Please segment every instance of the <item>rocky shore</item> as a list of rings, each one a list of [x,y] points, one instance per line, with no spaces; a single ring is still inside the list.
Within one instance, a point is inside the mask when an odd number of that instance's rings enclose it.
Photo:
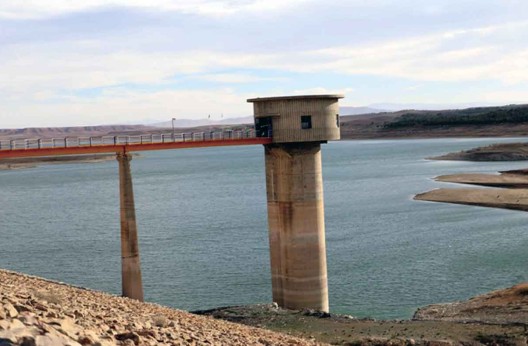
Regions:
[[[516,324],[528,326],[528,283],[523,283],[507,289],[494,291],[471,299],[467,301],[442,304],[436,304],[418,309],[413,318],[420,320],[449,321],[467,323],[509,324]]]
[[[309,310],[283,310],[272,304],[220,308],[197,312],[202,316],[149,303],[143,303],[133,300],[8,271],[0,270],[0,345],[46,346],[85,345],[98,346],[121,345],[318,345],[411,346],[430,346],[527,345],[528,307],[528,284],[524,284],[471,299],[465,302],[432,305],[418,310],[412,320],[378,321],[371,319],[359,319],[346,315],[337,315]]]
[[[377,320],[366,318],[358,319],[348,315],[329,314],[311,310],[286,310],[268,305],[236,306],[220,308],[198,312],[215,318],[273,330],[336,345],[393,346],[448,346],[461,345],[465,346],[494,345],[525,346],[527,342],[526,323],[528,315],[528,303],[524,288],[528,284],[492,293],[493,299],[489,299],[489,295],[479,296],[464,302],[431,305],[418,310],[412,320]]]
[[[528,143],[503,143],[501,144],[495,144],[483,147],[480,147],[462,151],[429,158],[433,160],[483,161],[515,161],[528,160]]]
[[[511,170],[509,171],[504,171],[499,174],[463,174],[445,175],[434,178],[437,181],[491,187],[496,188],[439,188],[413,196],[415,200],[450,203],[517,210],[528,211],[528,194],[525,192],[528,187],[528,176],[526,170]]]
[[[182,311],[89,290],[3,270],[0,270],[0,345],[44,346],[113,345],[315,345],[315,342],[273,332],[195,315]]]

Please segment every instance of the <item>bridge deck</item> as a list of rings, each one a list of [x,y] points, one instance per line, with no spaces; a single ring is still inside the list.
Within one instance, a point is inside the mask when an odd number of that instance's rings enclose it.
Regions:
[[[273,140],[268,137],[256,137],[254,130],[249,131],[234,131],[167,134],[156,134],[124,136],[73,137],[59,138],[49,138],[0,140],[0,159],[7,158],[36,157],[66,155],[79,155],[86,154],[141,151],[206,147],[269,144]]]

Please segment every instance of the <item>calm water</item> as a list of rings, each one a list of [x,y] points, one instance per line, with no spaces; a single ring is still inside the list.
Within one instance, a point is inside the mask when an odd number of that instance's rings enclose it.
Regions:
[[[425,157],[501,141],[520,141],[513,139],[437,139],[433,140],[349,141],[323,145],[323,160],[330,301],[332,311],[376,318],[408,318],[419,305],[464,299],[473,295],[528,280],[528,236],[526,232],[528,214],[522,212],[413,201],[412,195],[432,188],[449,185],[431,181],[433,176],[458,172],[488,172],[527,167],[528,162],[506,163],[439,162],[423,160]],[[261,146],[248,147],[196,149],[150,152],[132,161],[132,165],[146,300],[184,309],[197,309],[228,305],[271,301],[267,230],[263,150]],[[117,162],[51,165],[28,170],[0,171],[0,267],[119,294],[120,290],[119,214]]]

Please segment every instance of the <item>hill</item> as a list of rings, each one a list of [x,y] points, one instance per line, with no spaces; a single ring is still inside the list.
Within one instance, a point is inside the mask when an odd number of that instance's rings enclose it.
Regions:
[[[404,110],[396,112],[375,113],[353,116],[341,116],[341,133],[343,139],[395,138],[424,138],[447,137],[481,137],[524,136],[528,135],[528,105],[509,105],[497,107],[481,107],[462,109],[434,111],[414,110]]]
[[[373,113],[363,114],[354,114],[370,110],[364,107],[342,107],[342,112],[349,112],[354,115],[341,113],[341,139],[409,138],[469,137],[505,137],[528,136],[528,105],[509,105],[497,107],[482,107],[448,110],[405,110],[394,112],[380,112],[375,108]],[[92,136],[115,135],[119,134],[128,135],[168,132],[172,131],[171,122],[149,125],[108,125],[100,126],[0,129],[0,139],[31,138],[60,138],[68,136]],[[178,124],[175,132],[191,132],[212,131],[227,128],[236,130],[252,125],[252,116],[234,119],[226,119],[220,122],[205,124],[199,121]]]

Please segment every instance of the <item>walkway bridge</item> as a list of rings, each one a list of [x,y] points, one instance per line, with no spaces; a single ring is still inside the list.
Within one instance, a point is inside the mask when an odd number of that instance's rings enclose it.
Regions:
[[[80,137],[46,138],[14,139],[0,140],[0,159],[9,158],[31,157],[65,155],[75,155],[105,153],[121,153],[137,151],[190,148],[224,146],[267,144],[272,142],[271,137],[257,137],[253,129],[246,130],[230,130],[199,132],[146,134],[128,135]]]
[[[256,132],[252,129],[234,131],[230,130],[182,133],[169,133],[84,137],[14,139],[0,140],[0,159],[31,157],[40,157],[64,155],[76,155],[106,153],[116,153],[119,169],[121,241],[122,286],[123,296],[143,301],[143,292],[135,211],[135,207],[130,162],[132,158],[129,152],[155,150],[244,145],[269,144],[273,141],[271,137],[261,137],[262,131],[256,137]]]
[[[338,101],[343,95],[304,95],[249,99],[253,103],[255,123],[255,129],[184,133],[169,133],[84,137],[46,138],[0,140],[0,159],[25,157],[109,153],[116,153],[119,171],[122,284],[123,296],[143,301],[143,291],[130,159],[134,151],[263,144],[265,160],[268,219],[273,301],[283,308],[299,309],[306,308],[329,311],[324,218],[324,210],[321,145],[327,141],[340,139],[339,107]]]

